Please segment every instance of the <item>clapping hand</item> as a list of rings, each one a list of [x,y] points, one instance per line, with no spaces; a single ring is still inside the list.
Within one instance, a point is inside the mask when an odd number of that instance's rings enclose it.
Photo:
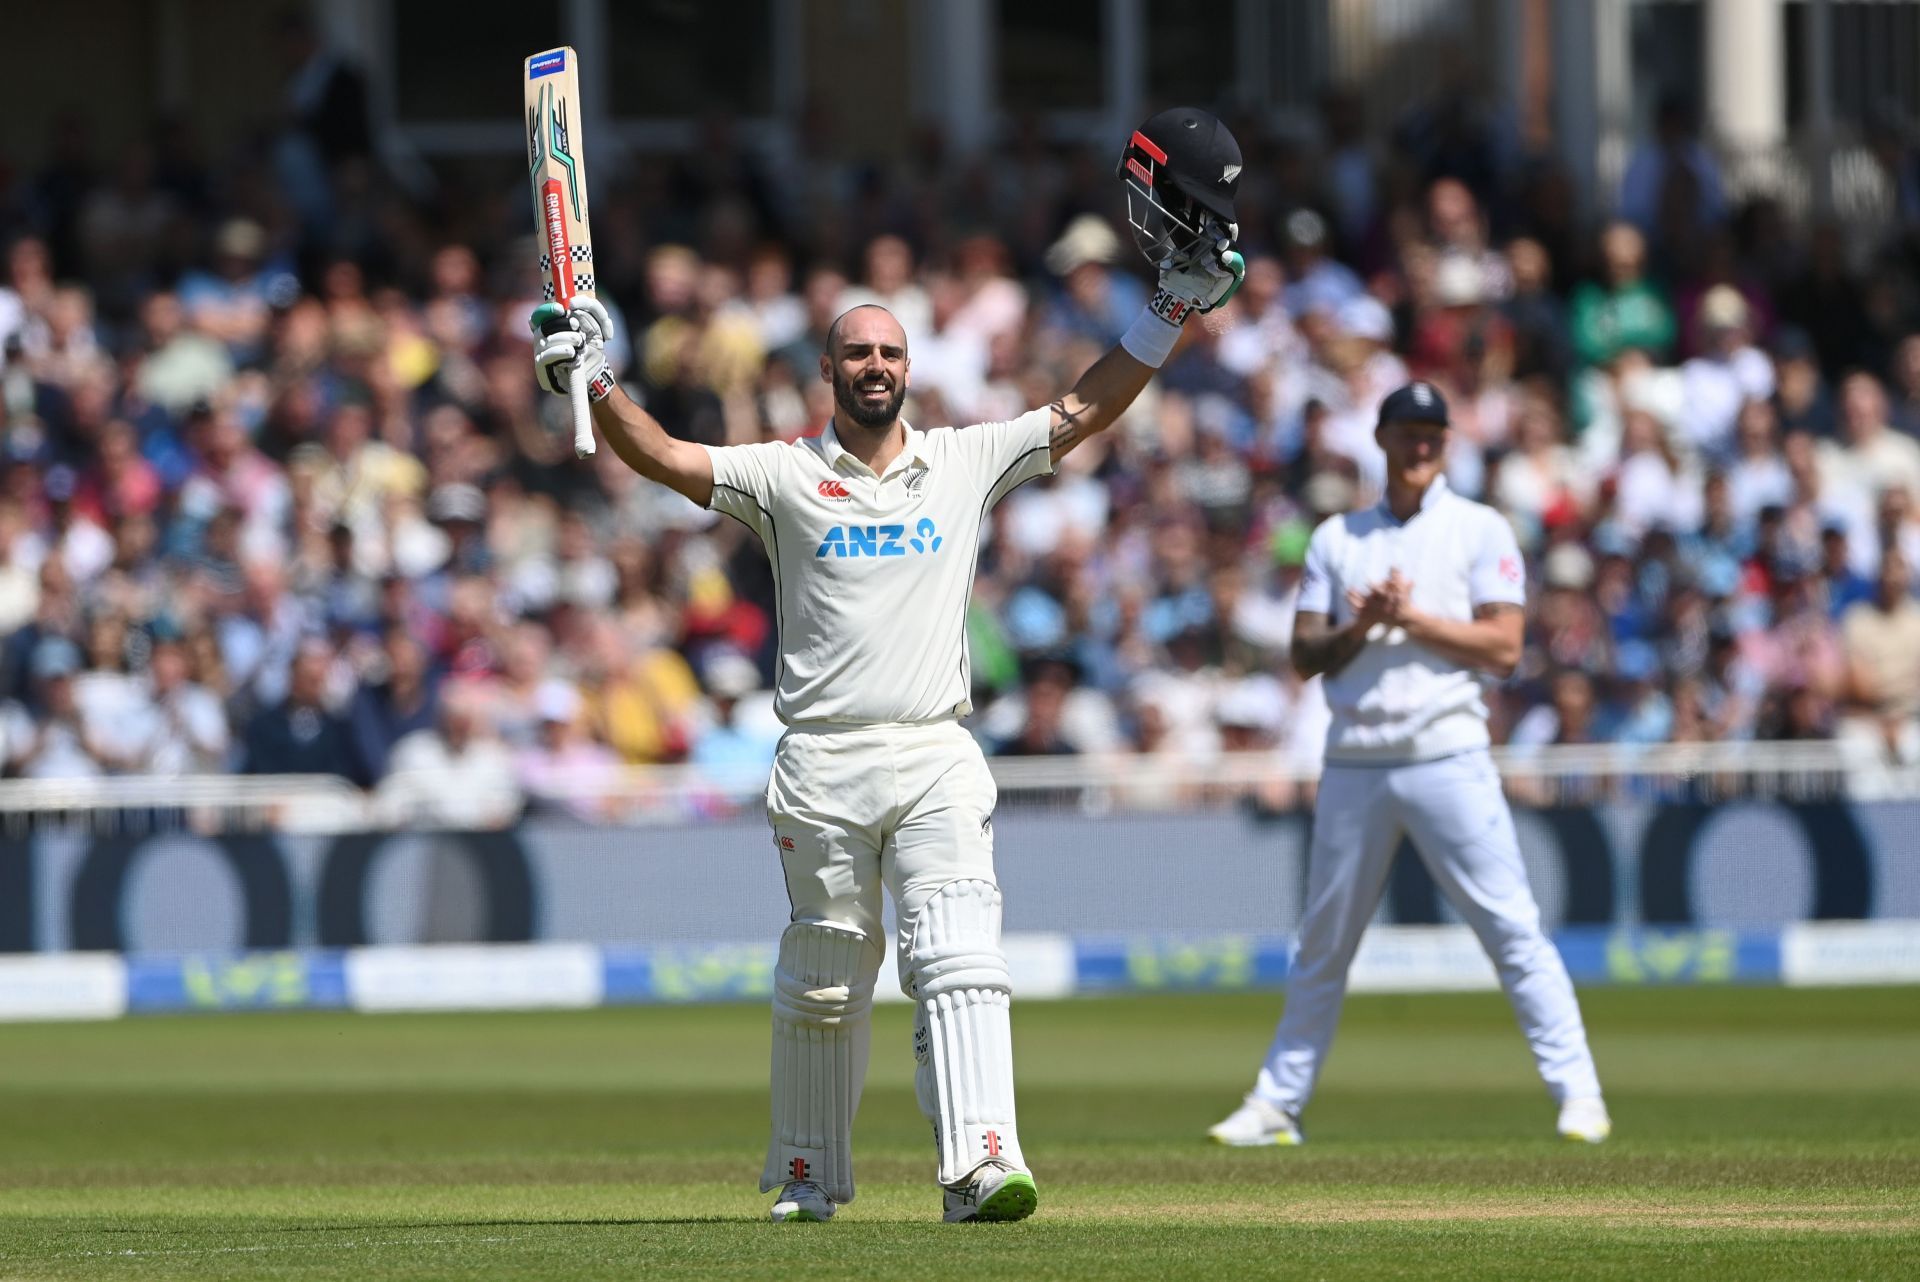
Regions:
[[[1404,624],[1412,610],[1410,581],[1396,568],[1385,580],[1367,589],[1352,588],[1347,591],[1346,598],[1356,622],[1370,628],[1376,624],[1399,626]]]

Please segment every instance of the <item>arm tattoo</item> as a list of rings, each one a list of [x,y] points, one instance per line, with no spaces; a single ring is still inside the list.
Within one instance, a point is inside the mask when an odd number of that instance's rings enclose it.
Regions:
[[[1302,612],[1296,616],[1291,653],[1292,666],[1306,679],[1316,675],[1335,676],[1348,665],[1365,646],[1367,629],[1351,624],[1342,628],[1334,628],[1328,615]]]
[[[1051,403],[1049,408],[1060,420],[1051,432],[1050,443],[1052,457],[1056,462],[1089,435],[1084,432],[1080,420],[1087,414],[1090,407],[1083,406],[1077,411],[1068,411],[1063,397]]]
[[[1501,602],[1492,602],[1474,606],[1473,617],[1477,620],[1497,618],[1512,613],[1524,613],[1523,607],[1517,604]]]

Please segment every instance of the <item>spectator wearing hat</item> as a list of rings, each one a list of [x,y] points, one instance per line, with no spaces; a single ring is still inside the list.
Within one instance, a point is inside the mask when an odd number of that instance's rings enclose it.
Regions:
[[[702,674],[712,718],[698,735],[689,761],[716,783],[760,786],[772,766],[781,731],[779,723],[769,715],[756,716],[744,705],[761,687],[761,676],[754,662],[736,650],[717,646],[704,659]],[[765,700],[762,711],[770,714],[771,700]]]
[[[191,270],[182,277],[176,289],[189,322],[200,331],[223,343],[236,365],[245,366],[257,362],[263,351],[275,300],[288,301],[299,285],[284,269],[267,270],[268,237],[262,226],[248,219],[235,218],[221,225],[213,241],[211,270]]]
[[[1775,395],[1774,370],[1767,357],[1752,344],[1748,303],[1733,286],[1716,284],[1703,295],[1694,319],[1698,354],[1683,364],[1685,406],[1679,425],[1684,440],[1693,449],[1717,460],[1732,453],[1734,429],[1741,409],[1748,401],[1764,401]]]
[[[613,753],[589,737],[581,723],[584,706],[578,690],[569,682],[552,677],[538,685],[533,702],[537,725],[534,741],[516,753],[514,772],[533,812],[561,813],[589,821],[609,818],[618,802],[612,791],[620,765]]]
[[[41,779],[93,778],[108,773],[109,754],[91,729],[78,702],[75,682],[84,665],[80,647],[63,636],[47,636],[34,647],[29,666],[32,687],[27,701],[9,701],[0,712],[0,731],[4,732],[6,771],[10,776]]]
[[[1886,758],[1904,764],[1920,763],[1920,602],[1915,601],[1912,585],[1912,569],[1898,548],[1884,553],[1872,596],[1849,607],[1839,622],[1847,663],[1846,701],[1849,712],[1840,725],[1841,739],[1871,746]]]
[[[1676,336],[1673,313],[1665,294],[1647,278],[1645,237],[1629,222],[1617,221],[1607,226],[1601,236],[1602,273],[1600,280],[1584,282],[1573,290],[1570,325],[1576,355],[1587,365],[1608,365],[1624,350],[1636,347],[1664,360]]]
[[[1044,261],[1047,271],[1060,282],[1043,317],[1043,330],[1105,346],[1118,340],[1146,300],[1145,288],[1131,276],[1112,269],[1120,257],[1121,241],[1106,221],[1094,214],[1083,214],[1075,218],[1046,251]]]
[[[1357,470],[1363,502],[1377,498],[1384,482],[1385,458],[1373,436],[1379,408],[1386,395],[1409,379],[1407,366],[1392,349],[1394,330],[1391,312],[1378,300],[1364,293],[1348,300],[1329,315],[1316,318],[1327,326],[1320,347],[1320,363],[1308,373],[1309,395],[1323,404],[1327,412],[1317,425],[1317,447],[1351,461]]]
[[[1607,741],[1642,746],[1665,742],[1670,738],[1674,721],[1673,702],[1660,687],[1661,667],[1658,650],[1648,641],[1633,639],[1616,646],[1610,696],[1600,724],[1600,737]]]
[[[1297,209],[1287,216],[1281,225],[1281,239],[1288,283],[1285,294],[1286,305],[1296,320],[1311,313],[1322,312],[1332,313],[1365,294],[1364,285],[1353,271],[1329,255],[1328,230],[1324,219],[1311,209]]]

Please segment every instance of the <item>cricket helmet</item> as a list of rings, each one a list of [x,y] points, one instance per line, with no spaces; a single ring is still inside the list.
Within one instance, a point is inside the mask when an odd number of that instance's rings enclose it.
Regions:
[[[1156,114],[1135,130],[1123,151],[1115,174],[1126,185],[1129,221],[1137,246],[1154,265],[1183,261],[1210,240],[1237,235],[1234,201],[1242,168],[1241,150],[1225,124],[1207,111],[1180,106]]]

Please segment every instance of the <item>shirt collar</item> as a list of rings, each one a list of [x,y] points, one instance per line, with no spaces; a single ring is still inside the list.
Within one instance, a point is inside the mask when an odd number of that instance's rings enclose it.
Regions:
[[[1449,490],[1444,473],[1436,476],[1422,495],[1419,509],[1415,515],[1429,511]],[[1388,500],[1384,495],[1378,505],[1380,513],[1391,523],[1402,524],[1392,511]]]
[[[905,441],[902,450],[888,467],[887,475],[909,465],[927,466],[925,451],[926,434],[902,420],[905,431]],[[843,458],[848,466],[872,474],[871,469],[844,449],[839,441],[831,418],[819,437],[822,454],[829,467],[838,470]]]

